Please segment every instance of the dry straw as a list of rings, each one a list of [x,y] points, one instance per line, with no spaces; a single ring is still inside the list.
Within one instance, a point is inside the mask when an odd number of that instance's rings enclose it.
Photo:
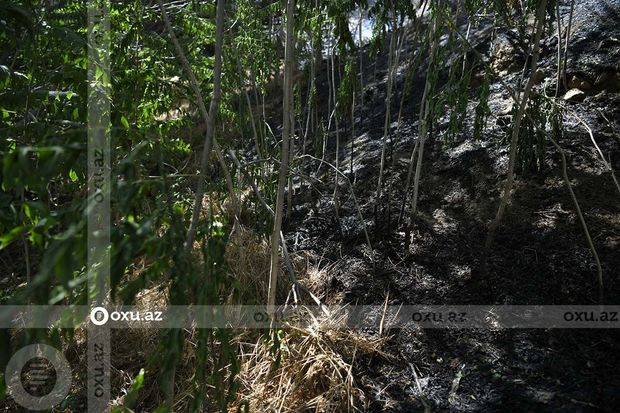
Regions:
[[[343,412],[364,411],[367,406],[367,401],[362,390],[358,386],[353,374],[353,367],[356,357],[372,354],[383,354],[381,350],[386,338],[366,336],[356,331],[338,329],[334,327],[343,321],[339,315],[331,315],[316,319],[306,328],[291,327],[282,334],[279,348],[274,351],[273,344],[261,338],[254,344],[239,344],[242,351],[242,367],[238,379],[241,386],[237,400],[230,410],[232,412],[244,405],[248,406],[250,411],[273,412]]]

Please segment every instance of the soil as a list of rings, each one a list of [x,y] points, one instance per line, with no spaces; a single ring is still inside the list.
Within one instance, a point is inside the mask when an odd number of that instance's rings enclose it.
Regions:
[[[408,164],[387,158],[386,189],[380,201],[375,199],[383,132],[387,56],[379,56],[376,71],[371,59],[366,59],[367,101],[356,123],[352,157],[349,125],[341,125],[341,162],[353,184],[374,249],[370,251],[348,185],[341,180],[338,216],[332,198],[333,172],[323,167],[317,177],[325,184],[308,187],[306,182],[297,182],[292,216],[284,223],[290,251],[317,258],[315,264],[331,268],[315,291],[325,303],[382,304],[389,293],[389,305],[445,304],[586,305],[597,304],[596,267],[562,176],[560,155],[547,139],[545,160],[541,171],[519,174],[512,201],[497,232],[488,263],[488,274],[481,278],[480,262],[488,225],[496,212],[507,163],[505,116],[509,116],[509,95],[497,78],[491,81],[489,128],[479,142],[472,139],[473,101],[469,107],[468,123],[451,146],[441,141],[447,129],[447,116],[436,120],[424,157],[419,203],[420,217],[416,218],[407,241],[407,228],[398,222]],[[618,352],[620,334],[617,330],[539,329],[423,329],[413,326],[389,332],[388,356],[354,360],[354,375],[370,400],[369,412],[478,411],[614,412],[620,410],[620,358]],[[564,103],[591,127],[597,144],[616,170],[620,170],[620,78],[620,1],[576,1],[568,63],[568,80],[584,89],[584,101]],[[573,116],[564,115],[564,134],[559,142],[568,157],[568,173],[603,266],[605,304],[618,304],[620,296],[620,195],[584,127]],[[510,32],[484,21],[472,31],[472,43],[495,67],[505,67],[500,74],[504,82],[516,89],[524,61],[517,48],[510,47]],[[555,28],[549,28],[543,45],[536,93],[554,93],[556,68]],[[392,124],[389,154],[410,153],[417,138],[417,106],[404,107],[404,123],[397,135]],[[392,112],[397,114],[409,52],[403,51]],[[424,82],[424,66],[414,81],[412,101],[419,101]],[[334,161],[335,138],[332,132],[327,160]],[[563,20],[568,21],[569,1],[560,2]],[[513,59],[519,64],[503,65],[500,59]],[[316,163],[305,173],[315,176]]]

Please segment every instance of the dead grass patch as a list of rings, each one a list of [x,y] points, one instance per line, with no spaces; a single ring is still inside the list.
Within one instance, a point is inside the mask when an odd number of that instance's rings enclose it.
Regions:
[[[229,272],[236,283],[240,294],[235,300],[244,305],[257,304],[266,304],[267,300],[271,254],[270,246],[266,239],[255,234],[251,229],[238,225],[231,237],[227,246],[225,256]],[[285,301],[289,288],[289,281],[282,270],[279,274],[277,286],[277,299],[279,303]]]
[[[250,411],[273,412],[344,412],[363,411],[367,406],[367,401],[362,390],[358,386],[354,377],[352,365],[357,357],[370,354],[382,354],[381,349],[385,342],[384,338],[367,336],[356,331],[333,328],[340,323],[338,316],[324,316],[305,328],[292,327],[283,333],[279,348],[274,352],[272,344],[262,338],[253,344],[240,344],[242,368],[238,377],[240,388],[237,400],[229,411],[233,412],[247,404]]]

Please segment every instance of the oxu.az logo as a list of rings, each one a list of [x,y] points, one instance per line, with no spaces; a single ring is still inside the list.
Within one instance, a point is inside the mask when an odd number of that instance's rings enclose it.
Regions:
[[[71,383],[71,370],[68,362],[61,352],[51,346],[43,344],[34,344],[22,348],[14,354],[7,365],[5,373],[7,392],[19,405],[30,410],[47,410],[59,404],[69,394]]]

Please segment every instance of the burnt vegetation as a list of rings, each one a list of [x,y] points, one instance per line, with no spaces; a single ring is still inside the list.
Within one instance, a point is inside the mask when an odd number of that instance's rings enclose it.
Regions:
[[[259,305],[320,308],[317,316],[304,325],[252,328],[112,329],[109,408],[116,412],[309,412],[550,411],[557,412],[617,412],[619,407],[618,329],[504,328],[423,328],[414,322],[394,328],[377,312],[377,328],[335,328],[344,321],[336,306],[486,305],[615,306],[620,296],[620,186],[616,172],[620,167],[620,2],[616,0],[440,0],[132,1],[8,1],[0,4],[0,321],[10,324],[2,311],[10,305],[54,305],[77,308],[101,301],[146,310],[170,306]],[[72,389],[52,411],[87,412],[87,322],[83,320],[72,328],[30,328],[26,325],[0,325],[0,411],[23,411],[11,396],[5,368],[13,354],[28,343],[49,343],[60,349],[72,367]],[[109,269],[92,257],[98,228],[109,248]],[[88,26],[91,11],[101,9],[112,30]],[[104,195],[110,211],[101,223],[91,219]],[[109,151],[93,162],[91,149],[104,141]]]

